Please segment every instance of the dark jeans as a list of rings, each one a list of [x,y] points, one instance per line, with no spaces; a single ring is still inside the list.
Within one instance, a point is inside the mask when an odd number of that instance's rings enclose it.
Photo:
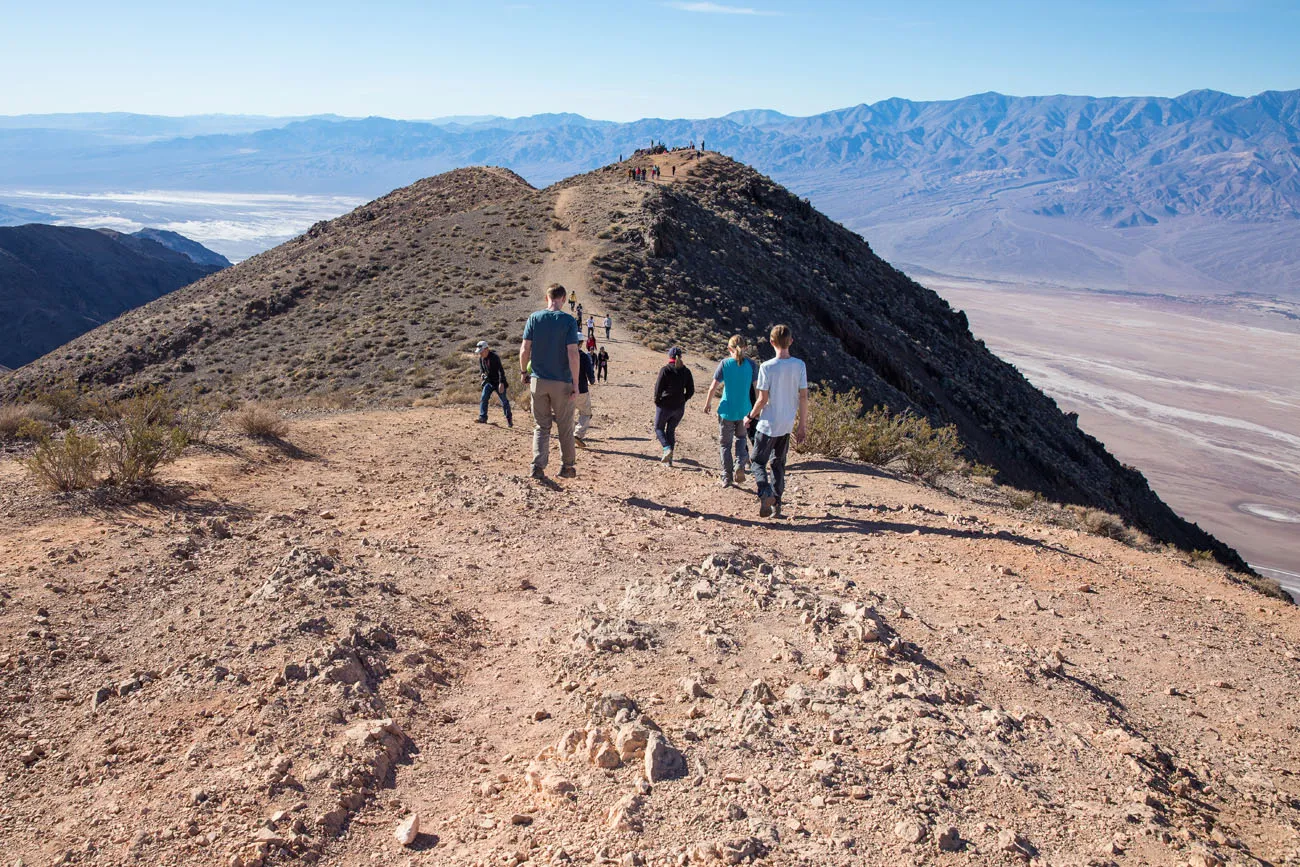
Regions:
[[[757,485],[758,498],[775,497],[778,502],[782,500],[785,484],[785,468],[790,438],[789,434],[775,438],[759,432],[755,436],[755,444],[750,456],[752,473]]]
[[[684,406],[672,408],[666,407],[657,407],[655,412],[654,423],[655,434],[661,446],[665,448],[673,448],[675,444],[675,432],[677,427],[684,415]]]
[[[504,410],[504,414],[507,420],[512,420],[512,412],[510,402],[504,391],[498,391],[497,387],[485,381],[483,385],[480,403],[480,418],[486,419],[488,415],[489,398],[494,394],[498,395]]]
[[[610,337],[610,333],[611,329],[608,325],[607,327],[606,325],[605,330],[607,341]]]

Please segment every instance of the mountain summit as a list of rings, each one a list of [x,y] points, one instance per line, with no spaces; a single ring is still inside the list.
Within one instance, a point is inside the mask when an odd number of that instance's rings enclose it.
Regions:
[[[1157,538],[1187,549],[1213,550],[1226,564],[1246,568],[1233,550],[1172,512],[1133,468],[1123,466],[1051,401],[971,335],[965,316],[876,256],[864,240],[748,166],[718,155],[684,151],[654,157],[666,175],[663,183],[633,183],[626,178],[629,166],[651,164],[644,156],[537,190],[509,171],[492,168],[458,170],[403,188],[283,245],[119,318],[0,381],[0,396],[47,387],[70,375],[85,384],[129,389],[152,383],[211,389],[236,396],[273,398],[341,392],[368,402],[407,401],[472,388],[472,360],[465,353],[482,337],[505,349],[517,344],[523,321],[551,280],[592,287],[588,312],[613,311],[617,320],[651,346],[677,343],[716,356],[731,333],[744,333],[758,347],[771,324],[788,321],[811,376],[839,389],[860,388],[869,401],[956,425],[973,458],[995,468],[1006,482],[1060,500],[1112,511]],[[558,262],[552,236],[581,241],[577,260]]]

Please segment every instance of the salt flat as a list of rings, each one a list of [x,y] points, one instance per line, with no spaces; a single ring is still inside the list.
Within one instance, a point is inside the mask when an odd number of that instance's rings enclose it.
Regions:
[[[969,316],[973,332],[1067,410],[1079,412],[1081,428],[1102,440],[1118,458],[1141,469],[1157,492],[1179,512],[1237,548],[1247,560],[1300,593],[1300,309],[1289,303],[1240,298],[1180,298],[1081,292],[929,277],[924,281]]]

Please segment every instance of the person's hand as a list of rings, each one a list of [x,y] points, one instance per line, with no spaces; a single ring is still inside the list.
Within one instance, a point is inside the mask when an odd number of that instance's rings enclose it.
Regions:
[[[579,395],[579,391],[576,386],[571,389],[569,397],[570,400],[575,401],[577,400]]]
[[[710,413],[711,409],[710,404],[706,402],[703,407],[703,411],[706,415]]]
[[[506,386],[503,382],[498,389],[498,393],[503,397],[506,393]]]
[[[802,444],[806,438],[807,431],[806,430],[806,426],[800,421],[795,428],[794,433],[796,444]]]

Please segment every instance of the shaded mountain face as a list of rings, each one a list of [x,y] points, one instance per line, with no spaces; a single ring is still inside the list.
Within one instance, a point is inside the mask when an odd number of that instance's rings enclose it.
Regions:
[[[52,219],[51,215],[38,211],[21,207],[0,204],[0,226],[14,226],[32,223],[48,222]]]
[[[208,275],[224,266],[196,260],[148,238],[101,230],[31,224],[0,229],[0,364],[15,369],[125,312]],[[203,251],[199,257],[210,260],[215,254],[177,235],[179,241]]]
[[[683,161],[676,181],[662,185],[628,183],[625,164],[615,165],[539,191],[504,169],[459,170],[406,187],[334,221],[317,225],[304,236],[125,315],[0,381],[0,397],[48,385],[69,374],[83,383],[129,389],[155,383],[216,390],[230,396],[284,397],[342,392],[367,402],[403,401],[478,386],[473,344],[479,338],[513,352],[528,312],[538,307],[542,286],[563,270],[552,249],[562,241],[584,252],[577,266],[596,297],[589,311],[614,310],[616,320],[651,345],[678,343],[709,356],[721,356],[727,335],[743,332],[758,346],[774,322],[789,322],[796,334],[795,354],[807,361],[811,376],[840,389],[860,387],[870,401],[956,425],[973,458],[997,468],[1007,483],[1114,512],[1155,536],[1183,547],[1214,550],[1224,561],[1245,568],[1233,550],[1171,512],[1136,471],[1121,465],[1052,402],[971,335],[964,316],[876,256],[865,241],[767,178],[732,160],[714,155]]]

